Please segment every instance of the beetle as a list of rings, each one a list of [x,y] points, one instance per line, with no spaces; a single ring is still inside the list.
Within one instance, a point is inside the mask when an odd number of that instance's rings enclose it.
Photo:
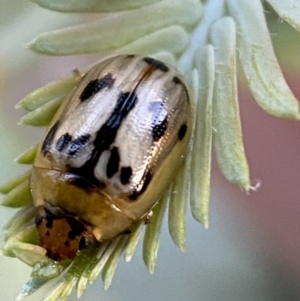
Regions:
[[[31,191],[34,203],[38,210],[35,221],[41,246],[47,250],[47,256],[55,260],[72,258],[82,249],[91,243],[109,240],[129,231],[135,221],[145,218],[169,184],[183,160],[188,148],[192,130],[193,111],[189,92],[183,76],[174,68],[152,58],[139,55],[121,55],[104,60],[93,67],[79,80],[76,87],[65,99],[54,117],[38,150],[33,166],[30,179]]]

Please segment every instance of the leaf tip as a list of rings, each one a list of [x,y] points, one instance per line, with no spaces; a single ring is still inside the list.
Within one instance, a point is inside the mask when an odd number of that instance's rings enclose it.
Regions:
[[[16,109],[20,109],[24,108],[23,103],[22,101],[18,102],[14,107]]]
[[[126,262],[130,262],[132,258],[131,254],[125,254],[125,260]]]

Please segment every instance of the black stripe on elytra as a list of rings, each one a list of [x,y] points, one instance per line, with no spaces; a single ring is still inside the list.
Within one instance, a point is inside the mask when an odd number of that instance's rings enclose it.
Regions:
[[[168,122],[167,115],[164,120],[160,123],[153,126],[152,131],[152,136],[154,141],[158,141],[165,133],[166,129],[167,131]]]
[[[113,78],[111,73],[107,73],[103,78],[93,80],[89,82],[79,97],[81,101],[84,101],[88,99],[100,91],[105,88],[111,88],[114,83],[115,79]]]
[[[149,64],[156,67],[158,69],[164,72],[165,72],[169,71],[169,67],[168,67],[162,62],[158,60],[156,60],[150,57],[144,57],[144,61]]]
[[[67,149],[68,155],[74,156],[72,155],[74,155],[79,151],[88,143],[90,136],[90,134],[86,134],[81,136],[80,136],[74,140],[70,142]]]
[[[120,156],[117,147],[113,147],[111,150],[111,154],[107,165],[106,172],[107,177],[110,178],[116,173],[118,172],[119,168]]]
[[[151,172],[149,171],[143,175],[143,177],[140,182],[142,184],[140,188],[133,191],[131,195],[129,195],[129,199],[134,200],[135,200],[145,191],[151,180],[152,176]]]
[[[94,143],[94,148],[90,157],[82,167],[78,168],[71,168],[70,172],[72,172],[81,176],[95,184],[98,185],[99,181],[95,178],[94,173],[94,169],[103,151],[110,149],[111,144],[114,142],[115,138],[123,120],[134,107],[138,99],[135,92],[125,92],[120,95],[116,105],[111,115],[98,131],[95,138]]]
[[[58,140],[56,144],[56,149],[61,152],[69,143],[71,140],[72,142],[72,136],[70,134],[66,133],[65,134],[61,136]]]
[[[132,175],[132,169],[129,165],[129,167],[123,167],[121,168],[120,179],[122,184],[124,185],[128,184]]]
[[[46,156],[49,151],[50,151],[51,145],[54,138],[56,132],[60,124],[60,123],[58,120],[51,128],[48,133],[46,137],[43,142],[41,150],[43,156]]]
[[[185,135],[187,130],[187,126],[186,124],[182,124],[179,130],[178,135],[178,139],[181,140],[183,139]]]

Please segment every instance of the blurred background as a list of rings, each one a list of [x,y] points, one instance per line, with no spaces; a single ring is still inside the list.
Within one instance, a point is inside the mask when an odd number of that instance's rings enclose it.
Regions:
[[[258,300],[265,301],[300,300],[300,122],[279,119],[268,115],[261,110],[245,87],[240,85],[240,106],[246,151],[250,165],[252,184],[261,183],[261,187],[256,191],[252,191],[248,194],[225,181],[213,159],[211,198],[210,228],[206,230],[188,214],[187,225],[187,249],[184,254],[172,244],[165,222],[162,232],[157,267],[154,275],[150,275],[143,263],[140,245],[131,263],[120,262],[112,286],[108,291],[104,291],[100,277],[86,292],[80,300],[125,301],[149,300],[248,301]],[[42,137],[44,130],[17,125],[18,119],[25,113],[14,109],[15,104],[28,93],[50,82],[69,75],[73,69],[82,67],[96,60],[99,56],[48,57],[33,53],[25,45],[38,34],[65,25],[72,25],[82,20],[82,16],[49,12],[27,1],[0,0],[0,182],[4,181],[22,171],[23,167],[16,165],[13,161],[15,157]],[[290,27],[279,20],[277,16],[269,12],[267,18],[276,53],[282,66],[286,79],[296,96],[300,99],[300,35]],[[29,278],[30,268],[15,259],[0,257],[0,300],[11,301],[15,299],[21,287]],[[1,228],[15,210],[0,207],[0,226]],[[41,293],[27,299],[41,301]],[[69,301],[78,299],[73,293]],[[4,234],[0,232],[0,243]]]

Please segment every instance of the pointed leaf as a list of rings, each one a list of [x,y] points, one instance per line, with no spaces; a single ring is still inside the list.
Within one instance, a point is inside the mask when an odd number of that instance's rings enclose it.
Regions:
[[[202,12],[202,5],[200,1],[196,0],[186,0],[184,3],[179,0],[165,0],[152,5],[133,10],[104,15],[97,21],[71,27],[42,34],[30,43],[29,46],[34,51],[50,55],[65,55],[100,52],[116,49],[159,29],[173,25],[181,24],[181,26],[191,27],[200,19]]]
[[[209,224],[209,210],[210,188],[210,181],[212,141],[212,101],[215,75],[214,60],[214,51],[212,46],[209,45],[199,50],[195,58],[197,70],[197,77],[199,90],[198,91],[198,97],[196,100],[196,120],[193,143],[191,177],[191,208],[193,216],[196,220],[202,223],[207,228]]]
[[[273,49],[269,32],[266,23],[262,5],[260,0],[228,0],[228,8],[230,13],[235,20],[237,25],[237,46],[241,64],[251,90],[257,102],[264,110],[270,114],[280,117],[299,119],[300,118],[298,102],[288,86],[284,78]]]
[[[79,0],[29,0],[41,6],[50,10],[58,11],[63,12],[92,12],[90,13],[99,12],[110,12],[124,10],[134,9],[139,7],[149,5],[160,1],[162,0],[128,0],[124,1],[104,0],[98,1],[100,0],[83,0],[85,1]]]
[[[248,164],[245,154],[242,136],[242,133],[237,95],[236,54],[236,47],[235,40],[236,34],[234,21],[231,18],[227,17],[216,22],[212,28],[210,38],[215,50],[215,78],[213,100],[213,127],[215,131],[213,136],[213,140],[216,151],[217,160],[222,172],[227,180],[238,185],[247,190],[249,189],[250,185]]]

